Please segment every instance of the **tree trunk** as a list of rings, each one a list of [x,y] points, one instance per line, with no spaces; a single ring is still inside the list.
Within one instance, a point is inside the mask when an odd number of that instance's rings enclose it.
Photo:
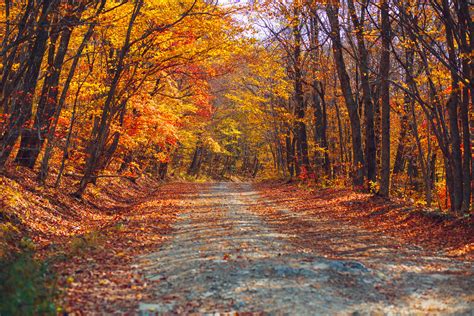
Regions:
[[[196,148],[194,153],[192,162],[188,170],[188,175],[196,176],[199,172],[199,170],[202,158],[203,153],[203,149],[202,145],[198,145]]]
[[[341,40],[338,12],[338,7],[331,3],[327,5],[327,13],[331,28],[331,36],[333,52],[336,66],[341,88],[349,115],[352,134],[352,146],[353,158],[352,162],[353,166],[353,184],[356,186],[362,186],[364,183],[364,156],[362,148],[360,119],[358,112],[358,108],[353,96],[352,89],[350,83],[350,79],[347,72],[344,60],[343,52],[343,48]]]
[[[326,176],[330,176],[330,163],[329,158],[327,136],[327,117],[325,100],[323,91],[319,91],[316,86],[321,84],[317,81],[313,81],[313,92],[312,90],[314,112],[315,126],[315,143],[317,147],[315,154],[315,164],[317,168],[321,168]],[[319,88],[322,90],[322,87]]]
[[[31,117],[32,113],[32,106],[33,98],[37,84],[42,61],[45,53],[48,37],[48,32],[50,25],[50,11],[55,9],[52,7],[57,5],[57,0],[44,0],[43,3],[41,16],[38,22],[38,27],[36,33],[36,38],[28,60],[28,68],[25,74],[22,87],[19,92],[19,96],[13,99],[12,112],[7,129],[1,139],[2,144],[0,150],[0,169],[2,169],[10,155],[17,140],[21,132]]]
[[[302,60],[301,55],[301,45],[302,37],[300,28],[301,28],[299,17],[299,10],[295,4],[294,15],[295,21],[293,26],[294,46],[293,56],[294,70],[294,86],[295,108],[296,123],[295,124],[295,133],[298,156],[298,162],[299,168],[296,170],[303,169],[308,173],[310,170],[306,126],[304,122],[305,112],[303,85]]]
[[[381,178],[379,194],[386,197],[389,196],[390,186],[390,87],[389,83],[390,65],[390,48],[391,34],[388,0],[381,0],[381,18],[382,48],[380,66],[381,88],[382,129],[381,163]]]
[[[0,82],[0,88],[1,102],[3,105],[3,113],[6,114],[10,112],[9,101],[12,93],[15,89],[14,88],[24,73],[28,65],[20,59],[24,56],[17,56],[18,49],[21,47],[18,43],[9,49],[8,46],[9,32],[10,22],[8,21],[10,13],[10,1],[5,1],[6,10],[5,15],[7,19],[6,23],[5,36],[2,42],[2,50],[1,54],[5,56],[2,60],[3,64],[2,74],[2,78]],[[35,4],[33,0],[28,0],[25,8],[20,20],[18,21],[17,32],[13,42],[18,42],[24,36],[26,36],[26,31],[33,28],[33,22],[35,22],[35,17],[32,18],[32,12],[34,9]],[[24,65],[17,71],[12,71],[15,61],[19,62]]]
[[[406,144],[409,127],[408,120],[408,115],[410,112],[412,107],[414,107],[414,98],[410,96],[408,92],[405,92],[404,98],[403,113],[401,118],[399,140],[393,171],[394,174],[398,174],[404,171],[406,162],[407,148]],[[411,49],[407,49],[405,52],[406,66],[405,83],[410,83],[411,73],[413,68],[414,58],[414,51]]]
[[[51,124],[51,120],[56,110],[60,75],[71,37],[74,21],[77,17],[70,16],[61,21],[65,25],[61,33],[61,38],[56,52],[54,36],[56,32],[52,31],[51,48],[50,52],[51,60],[49,64],[48,74],[44,82],[42,91],[38,105],[32,130],[24,130],[19,150],[16,157],[16,162],[21,165],[26,167],[33,168],[37,159]],[[81,6],[76,14],[80,15],[85,6]],[[72,13],[66,13],[69,15]]]
[[[293,141],[292,143],[290,130],[288,129],[285,139],[286,149],[286,154],[287,168],[291,179],[292,178],[293,178],[295,174],[295,156],[294,143]]]
[[[112,110],[116,92],[120,78],[124,69],[124,64],[125,58],[130,48],[130,42],[133,28],[136,19],[143,5],[143,1],[137,1],[136,3],[127,28],[125,39],[117,60],[115,71],[102,112],[99,125],[98,132],[91,142],[91,146],[89,156],[87,160],[83,178],[82,178],[78,189],[75,193],[76,196],[81,197],[87,186],[92,180],[97,169],[99,160],[105,146],[111,122],[111,118],[113,115]]]
[[[460,112],[463,135],[463,146],[464,150],[463,157],[463,204],[462,208],[465,213],[469,212],[471,205],[471,199],[472,189],[471,185],[473,178],[472,171],[472,152],[470,124],[469,110],[470,96],[474,100],[474,89],[471,83],[471,88],[464,86],[462,92],[461,110]],[[474,24],[472,20],[467,2],[462,0],[460,1],[455,1],[457,14],[459,22],[460,41],[461,41],[460,49],[463,54],[461,59],[462,71],[469,78],[473,78],[474,74],[474,66],[472,62],[470,54],[472,53],[474,46]]]
[[[49,172],[49,163],[53,153],[54,144],[53,143],[54,135],[61,112],[66,100],[67,94],[81,56],[83,51],[84,50],[93,34],[96,23],[91,23],[83,38],[81,43],[75,54],[60,96],[58,104],[57,104],[53,118],[52,126],[48,129],[46,149],[41,162],[41,166],[38,175],[38,179],[41,184],[45,182]],[[102,11],[105,5],[105,0],[101,0],[99,7],[96,12],[97,17]]]
[[[368,181],[376,182],[377,160],[377,151],[375,138],[374,109],[372,94],[369,81],[369,54],[366,48],[364,37],[363,17],[359,22],[355,9],[353,0],[348,0],[349,11],[356,35],[359,57],[361,77],[361,84],[363,92],[363,99],[365,119],[365,157],[367,177]],[[364,1],[361,16],[363,16],[367,1]]]
[[[168,169],[168,165],[169,165],[166,161],[165,163],[161,163],[159,169],[159,179],[161,180],[165,180],[167,175]]]

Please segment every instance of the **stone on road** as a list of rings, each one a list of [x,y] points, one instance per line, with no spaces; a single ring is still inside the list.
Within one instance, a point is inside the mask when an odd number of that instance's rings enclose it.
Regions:
[[[154,285],[156,293],[154,300],[140,303],[139,310],[141,315],[193,313],[222,313],[317,314],[410,314],[414,313],[431,314],[471,314],[474,305],[465,297],[473,297],[472,288],[473,282],[454,273],[425,275],[422,271],[403,276],[396,272],[390,262],[390,254],[387,254],[386,270],[383,265],[372,269],[362,262],[351,260],[331,260],[306,251],[288,241],[291,236],[276,232],[252,208],[262,201],[250,184],[223,183],[204,185],[199,195],[188,194],[186,202],[191,203],[189,210],[175,223],[174,230],[169,239],[155,252],[139,259],[138,265]],[[407,288],[393,289],[390,284],[401,278],[409,278],[411,282],[404,282]],[[446,295],[446,289],[439,291],[439,287],[454,287],[451,295]]]

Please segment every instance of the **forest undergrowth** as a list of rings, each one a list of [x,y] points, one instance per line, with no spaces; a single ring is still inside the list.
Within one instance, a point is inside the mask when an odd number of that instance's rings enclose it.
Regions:
[[[67,190],[75,179],[69,178],[65,180],[65,187],[57,188],[51,186],[37,187],[33,172],[27,169],[19,168],[0,177],[1,192],[0,235],[2,277],[0,313],[12,314],[53,314],[57,312],[76,310],[93,312],[102,303],[96,299],[104,300],[104,306],[112,306],[126,310],[132,308],[137,299],[146,297],[146,285],[139,275],[130,270],[130,264],[135,257],[157,247],[163,240],[178,212],[173,198],[179,198],[181,191],[191,192],[194,185],[183,183],[169,184],[164,187],[162,182],[145,177],[134,182],[126,178],[101,179],[80,199],[74,198],[72,190]]]

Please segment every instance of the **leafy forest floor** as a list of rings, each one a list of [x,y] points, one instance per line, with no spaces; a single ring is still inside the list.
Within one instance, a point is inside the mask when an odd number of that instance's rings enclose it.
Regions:
[[[32,251],[36,259],[48,262],[55,275],[58,293],[55,299],[62,310],[75,314],[138,313],[169,312],[173,313],[222,311],[249,312],[275,311],[345,313],[372,311],[399,313],[409,311],[448,313],[468,313],[473,311],[474,285],[474,224],[472,218],[460,218],[419,209],[398,201],[392,201],[344,189],[313,190],[304,185],[269,182],[252,185],[248,183],[158,183],[145,178],[133,182],[125,178],[103,179],[90,188],[82,200],[74,199],[66,188],[74,187],[75,180],[68,178],[61,189],[37,187],[33,172],[18,168],[0,177],[0,193],[1,257],[8,258],[19,252]],[[0,290],[21,295],[16,283],[10,279]]]

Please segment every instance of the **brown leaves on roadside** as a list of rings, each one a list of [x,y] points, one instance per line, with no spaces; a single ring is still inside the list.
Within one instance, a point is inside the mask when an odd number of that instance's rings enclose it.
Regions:
[[[89,314],[101,314],[117,311],[132,313],[139,301],[152,295],[139,267],[134,265],[134,260],[142,254],[155,251],[164,240],[177,216],[185,208],[179,203],[183,192],[189,193],[195,190],[194,185],[184,183],[164,185],[145,177],[133,183],[123,178],[99,180],[96,187],[92,185],[81,200],[73,198],[71,194],[75,186],[71,178],[64,178],[62,187],[58,189],[50,186],[38,188],[34,172],[25,168],[10,169],[5,176],[0,175],[0,205],[7,216],[8,232],[15,232],[15,238],[5,238],[1,240],[31,240],[31,244],[35,247],[37,257],[53,259],[55,270],[58,276],[58,281],[65,294],[64,302],[59,302],[67,312],[78,315]],[[0,244],[0,249],[11,252],[16,247],[13,243],[6,245]]]
[[[117,214],[116,219],[100,232],[104,236],[104,243],[96,250],[87,253],[83,256],[74,258],[72,262],[64,262],[56,267],[65,275],[74,276],[73,286],[62,284],[67,291],[66,302],[66,310],[84,313],[109,313],[116,312],[133,313],[139,301],[149,299],[154,295],[150,285],[144,278],[140,266],[135,264],[137,258],[141,255],[155,251],[166,238],[177,215],[186,208],[178,203],[182,191],[189,193],[194,190],[193,185],[181,183],[165,185],[152,195],[127,209],[124,209]]]
[[[368,194],[341,189],[326,189],[315,191],[292,184],[284,185],[270,182],[258,185],[259,192],[269,201],[267,205],[259,206],[259,211],[267,217],[270,222],[282,224],[277,227],[287,227],[287,232],[302,235],[306,234],[306,244],[299,239],[301,247],[316,247],[320,250],[325,250],[328,256],[335,255],[335,247],[344,255],[353,253],[354,246],[350,244],[356,242],[348,237],[347,245],[342,244],[331,246],[331,234],[341,234],[335,232],[341,224],[392,238],[392,242],[385,246],[389,248],[401,249],[409,245],[417,245],[431,251],[443,251],[448,255],[462,259],[474,259],[474,224],[472,219],[466,218],[459,218],[437,212],[419,209],[400,201],[391,201]],[[312,226],[327,222],[327,227],[323,227],[326,240],[322,242],[322,236],[311,236]],[[279,210],[273,209],[271,205],[276,205],[290,209],[307,221],[298,220]],[[361,251],[357,255],[361,255],[365,252]]]

